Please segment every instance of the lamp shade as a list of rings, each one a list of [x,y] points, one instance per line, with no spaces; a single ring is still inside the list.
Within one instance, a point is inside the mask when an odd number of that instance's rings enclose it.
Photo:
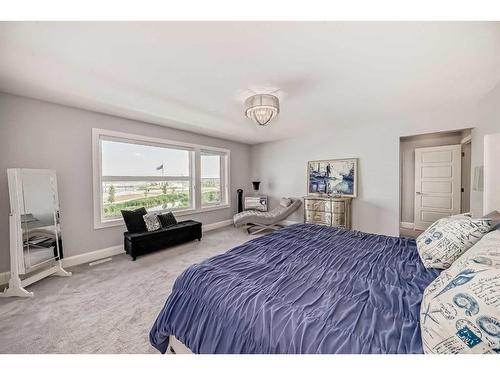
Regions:
[[[268,94],[257,94],[259,95],[254,95],[246,99],[245,104],[245,115],[261,126],[265,126],[269,124],[271,120],[277,116],[279,112],[279,100],[276,96]]]

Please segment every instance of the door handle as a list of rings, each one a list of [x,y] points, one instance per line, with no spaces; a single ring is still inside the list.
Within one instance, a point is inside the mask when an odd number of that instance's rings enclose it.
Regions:
[[[417,191],[416,194],[419,195],[424,195],[422,193]]]

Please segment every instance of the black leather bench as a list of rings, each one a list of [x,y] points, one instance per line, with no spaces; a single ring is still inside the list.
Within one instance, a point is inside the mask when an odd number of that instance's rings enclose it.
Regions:
[[[201,241],[202,235],[202,223],[191,220],[187,220],[168,227],[149,232],[142,232],[134,233],[124,232],[124,246],[126,253],[130,255],[135,262],[137,256],[162,249],[197,239]]]

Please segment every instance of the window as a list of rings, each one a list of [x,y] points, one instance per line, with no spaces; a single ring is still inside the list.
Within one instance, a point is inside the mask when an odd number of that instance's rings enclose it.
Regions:
[[[223,200],[223,189],[221,188],[224,184],[221,172],[221,166],[223,159],[222,155],[202,151],[201,156],[201,203],[203,207],[221,204]]]
[[[229,151],[225,150],[175,142],[97,129],[93,129],[94,167],[94,219],[96,228],[122,224],[121,210],[135,209],[139,207],[145,207],[150,211],[174,211],[178,215],[213,209],[229,207],[227,197],[227,190]],[[197,171],[195,166],[199,166],[200,172]]]
[[[190,167],[191,151],[185,150],[104,139],[101,142],[101,164],[102,175],[101,179],[102,193],[102,216],[104,220],[121,218],[121,210],[134,209],[143,206],[150,211],[161,210],[173,210],[184,209],[192,207]]]

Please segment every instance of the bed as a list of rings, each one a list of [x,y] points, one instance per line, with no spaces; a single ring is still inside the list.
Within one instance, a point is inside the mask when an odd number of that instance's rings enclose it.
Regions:
[[[245,243],[225,253],[189,267],[176,280],[173,289],[150,332],[150,343],[164,354],[168,349],[170,337],[174,337],[195,353],[423,353],[419,324],[420,305],[423,291],[439,274],[439,269],[425,269],[419,258],[414,240],[309,224],[296,224]]]

